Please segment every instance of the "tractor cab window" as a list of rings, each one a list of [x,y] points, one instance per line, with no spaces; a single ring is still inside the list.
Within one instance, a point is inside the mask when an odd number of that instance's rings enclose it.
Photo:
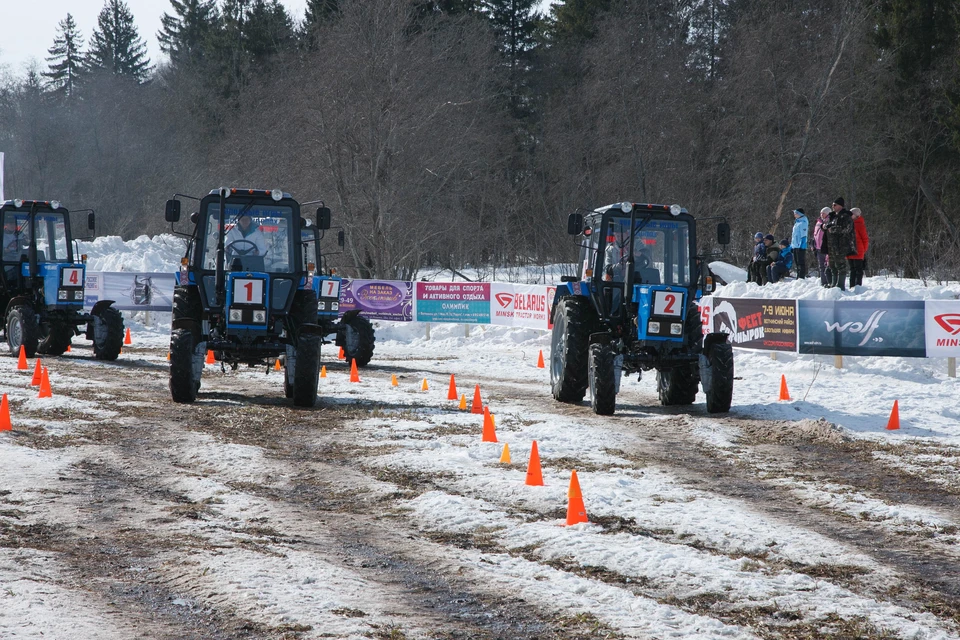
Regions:
[[[642,284],[689,286],[691,280],[689,246],[689,228],[687,222],[681,221],[652,219],[642,226],[642,219],[636,222],[634,246],[634,283]],[[613,218],[608,223],[604,239],[605,243],[603,267],[603,277],[604,281],[625,282],[630,236],[630,220],[626,218]]]
[[[302,255],[302,268],[305,272],[309,263],[313,263],[315,268],[319,268],[319,264],[317,250],[316,235],[313,228],[301,228]]]
[[[3,219],[2,258],[3,262],[15,262],[20,260],[21,256],[26,257],[30,242],[30,232],[28,215],[24,213],[19,213],[12,211],[5,211]]]
[[[582,237],[580,248],[580,260],[581,280],[588,281],[592,280],[600,226],[600,219],[596,218],[592,219],[588,218],[586,224],[586,228]]]
[[[236,203],[226,203],[225,246],[225,270],[260,271],[279,273],[289,273],[292,268],[294,251],[293,234],[293,212],[290,207],[264,204]],[[203,269],[215,270],[218,233],[218,226],[220,219],[219,203],[213,202],[208,205],[204,240]]]
[[[66,230],[66,218],[64,213],[45,212],[35,214],[35,225],[37,256],[38,262],[68,262],[69,260]]]

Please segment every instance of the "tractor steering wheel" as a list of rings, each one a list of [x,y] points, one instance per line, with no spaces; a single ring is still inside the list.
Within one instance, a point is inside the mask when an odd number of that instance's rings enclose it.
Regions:
[[[649,257],[646,253],[641,253],[636,260],[636,266],[639,268],[646,268],[650,266],[651,262]]]
[[[227,253],[239,256],[258,255],[258,248],[255,242],[244,239],[238,239],[227,245],[225,249]],[[249,247],[238,248],[237,245],[249,245]]]

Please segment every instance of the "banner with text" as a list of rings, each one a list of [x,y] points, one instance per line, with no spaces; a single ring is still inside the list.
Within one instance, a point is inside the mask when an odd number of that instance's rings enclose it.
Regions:
[[[753,349],[796,352],[797,348],[797,324],[796,301],[791,299],[772,299],[726,298],[714,297],[712,301],[712,331],[730,334],[730,343],[737,347]]]
[[[549,314],[555,287],[543,285],[518,285],[502,283],[491,283],[491,324],[546,330],[551,327]]]
[[[924,301],[892,301],[888,300],[868,301],[847,301],[799,300],[799,352],[805,354],[922,357],[926,356]]]
[[[416,282],[415,309],[416,320],[422,322],[439,322],[473,324],[488,324],[491,320],[491,283],[466,283]]]
[[[926,351],[927,357],[955,357],[960,356],[960,301],[954,300],[928,300],[925,305],[925,317]]]
[[[115,300],[114,308],[126,311],[170,311],[172,307],[173,292],[175,279],[174,274],[168,273],[95,272],[86,272],[84,288],[85,307],[91,307],[99,300]]]
[[[363,315],[369,318],[396,321],[413,321],[413,282],[400,281],[360,280],[343,279],[340,292],[340,314],[356,309],[360,310]]]

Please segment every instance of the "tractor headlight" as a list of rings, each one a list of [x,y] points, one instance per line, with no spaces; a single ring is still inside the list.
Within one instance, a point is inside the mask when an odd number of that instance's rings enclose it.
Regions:
[[[69,293],[65,290],[59,290],[58,293],[58,299],[61,300],[67,300],[68,294]]]
[[[334,311],[338,311],[339,307],[339,306],[338,302],[332,302],[331,305],[331,310]]]
[[[670,211],[671,215],[676,216],[680,215],[680,214],[682,210],[681,206],[677,204],[672,204],[674,205],[670,205]]]
[[[23,199],[14,199],[13,202],[15,207],[18,208],[22,207],[23,203]]]
[[[321,311],[325,311],[326,309],[326,304],[328,304],[324,301],[319,301],[318,306],[318,310]]]
[[[670,328],[670,334],[673,335],[678,336],[682,334],[682,323],[671,323]]]
[[[84,295],[84,291],[82,289],[74,292],[75,299],[78,300],[83,300]]]
[[[655,321],[649,321],[647,329],[648,334],[658,334],[660,331],[660,323]]]
[[[229,320],[232,322],[242,322],[242,310],[238,309],[230,309],[229,314]]]
[[[60,208],[61,204],[58,200],[52,200],[50,203],[51,208],[55,210]]]
[[[282,190],[278,189],[273,189],[271,192],[271,196],[274,201],[278,201],[282,200],[283,196],[283,194]]]
[[[255,310],[253,313],[253,322],[259,324],[266,324],[266,311],[262,310]]]
[[[632,203],[628,202],[623,202],[620,206],[623,213],[629,213],[632,211],[633,207]]]

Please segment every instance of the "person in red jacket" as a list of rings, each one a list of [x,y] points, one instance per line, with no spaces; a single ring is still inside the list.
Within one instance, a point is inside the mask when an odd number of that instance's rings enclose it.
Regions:
[[[863,284],[864,264],[864,257],[869,245],[869,238],[861,210],[858,208],[852,208],[851,212],[853,219],[856,242],[857,253],[846,256],[849,267],[850,277],[850,288]]]

